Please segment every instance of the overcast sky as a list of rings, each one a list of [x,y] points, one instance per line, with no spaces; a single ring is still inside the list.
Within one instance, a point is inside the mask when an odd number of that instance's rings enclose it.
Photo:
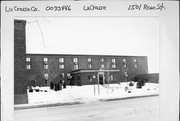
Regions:
[[[57,54],[83,54],[106,55],[117,55],[140,56],[148,56],[148,68],[150,73],[159,72],[159,18],[134,18],[112,17],[57,17],[55,18],[26,18],[27,22],[26,29],[26,38],[27,50],[26,48],[27,53]]]

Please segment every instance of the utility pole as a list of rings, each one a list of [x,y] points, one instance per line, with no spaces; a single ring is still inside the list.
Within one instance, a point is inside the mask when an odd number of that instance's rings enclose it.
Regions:
[[[100,95],[99,83],[99,73],[98,76],[98,95]]]
[[[94,97],[96,95],[95,82],[95,80],[96,76],[94,75],[93,74],[94,86]]]

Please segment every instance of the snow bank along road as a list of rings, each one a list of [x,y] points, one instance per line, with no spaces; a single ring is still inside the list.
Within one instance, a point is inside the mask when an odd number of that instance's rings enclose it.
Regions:
[[[29,93],[28,91],[28,100],[29,104],[35,104],[40,103],[38,104],[47,103],[64,103],[78,101],[85,102],[89,101],[93,101],[101,99],[105,99],[124,98],[137,96],[152,95],[159,94],[159,84],[147,83],[140,89],[136,89],[136,86],[134,85],[131,90],[131,94],[126,91],[125,90],[126,85],[127,87],[127,83],[121,83],[121,85],[117,84],[111,84],[103,86],[101,84],[99,87],[99,93],[101,94],[98,94],[98,86],[91,85],[77,86],[72,86],[74,87],[67,86],[67,88],[57,92],[53,90],[50,90],[49,87],[35,87],[38,88],[40,90],[47,90],[47,92],[41,91],[43,92],[37,92]]]
[[[15,110],[14,115],[15,113],[15,121],[101,121],[99,120],[108,121],[158,121],[159,117],[159,96],[152,96],[154,97],[134,98],[135,99],[120,100],[104,102],[93,102],[84,104],[74,105],[59,106],[53,107],[37,108],[33,109]]]

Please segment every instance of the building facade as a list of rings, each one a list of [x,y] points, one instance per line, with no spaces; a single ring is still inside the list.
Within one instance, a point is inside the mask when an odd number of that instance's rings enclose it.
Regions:
[[[36,80],[36,85],[42,86],[45,85],[49,85],[51,81],[52,82],[56,83],[60,80],[62,80],[67,84],[79,85],[94,84],[94,82],[102,81],[98,83],[118,83],[125,81],[132,80],[136,75],[141,74],[146,74],[148,73],[147,62],[147,57],[143,56],[113,56],[103,55],[105,56],[99,55],[64,55],[58,54],[60,55],[48,54],[26,54],[26,61],[25,59],[26,65],[26,76],[25,80],[28,81],[28,85],[31,85],[32,80]]]
[[[14,20],[14,83],[15,103],[27,103],[27,87],[32,86],[35,82],[35,85],[40,86],[48,86],[52,83],[57,83],[60,79],[68,85],[80,85],[95,84],[100,83],[98,84],[113,83],[119,83],[125,81],[132,80],[136,75],[141,74],[148,74],[147,56],[134,56],[100,55],[79,55],[75,54],[71,55],[65,54],[26,54],[26,41],[25,32],[26,21],[20,20]],[[21,101],[24,100],[24,102]]]

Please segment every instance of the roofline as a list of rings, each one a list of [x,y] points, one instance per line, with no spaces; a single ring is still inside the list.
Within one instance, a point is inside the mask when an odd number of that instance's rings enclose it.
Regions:
[[[29,56],[33,55],[31,56],[93,56],[106,57],[138,57],[147,58],[147,56],[141,56],[127,55],[100,55],[86,54],[39,54],[31,53],[33,54],[29,53],[26,53],[27,57],[29,54]]]
[[[80,73],[94,72],[119,72],[120,70],[119,69],[113,70],[98,70],[88,69],[90,70],[84,69],[78,69],[80,70],[76,70],[72,71],[73,74]]]

